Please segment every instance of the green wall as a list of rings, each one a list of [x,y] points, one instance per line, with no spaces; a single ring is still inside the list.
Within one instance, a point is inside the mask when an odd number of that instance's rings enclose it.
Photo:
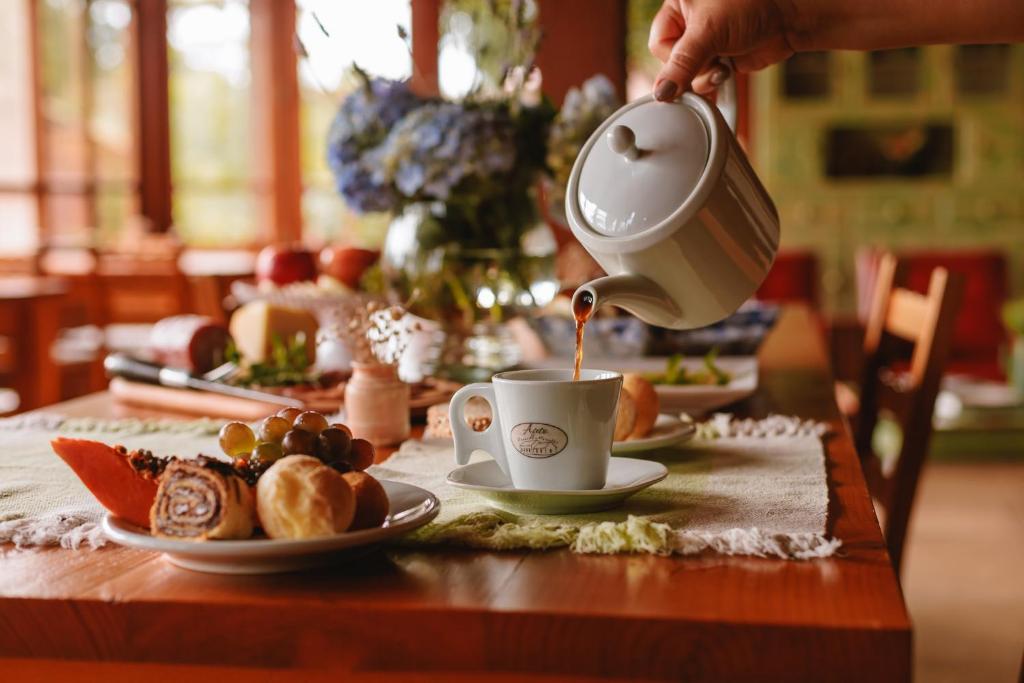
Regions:
[[[872,54],[839,52],[807,57],[754,74],[752,81],[753,111],[753,161],[780,209],[784,248],[812,248],[821,258],[824,304],[834,312],[846,312],[855,309],[854,254],[858,247],[872,245],[896,249],[998,247],[1010,255],[1011,293],[1024,295],[1024,44],[989,49],[936,47]],[[929,126],[948,127],[952,136],[949,167],[945,171],[911,177],[883,175],[835,178],[825,173],[829,162],[849,165],[865,152],[864,145],[847,146],[840,152],[827,153],[831,129],[886,128],[877,147],[892,158],[913,157]]]

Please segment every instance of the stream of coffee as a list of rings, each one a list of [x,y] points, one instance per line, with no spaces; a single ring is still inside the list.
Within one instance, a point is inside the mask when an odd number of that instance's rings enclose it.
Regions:
[[[584,328],[587,321],[591,316],[593,312],[594,302],[594,296],[589,292],[582,292],[579,296],[574,298],[572,310],[575,319],[576,327],[576,337],[575,360],[573,381],[578,381],[580,377],[580,373],[583,359],[583,346]]]

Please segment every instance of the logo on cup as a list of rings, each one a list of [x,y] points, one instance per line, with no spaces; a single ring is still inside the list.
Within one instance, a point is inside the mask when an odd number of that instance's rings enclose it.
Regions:
[[[543,423],[520,423],[512,428],[510,434],[511,442],[518,452],[525,456],[533,458],[545,458],[553,456],[561,452],[566,447],[568,440],[566,433],[558,427]]]

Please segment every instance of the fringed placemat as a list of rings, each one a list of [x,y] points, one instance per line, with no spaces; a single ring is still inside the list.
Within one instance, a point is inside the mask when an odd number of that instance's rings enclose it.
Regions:
[[[177,454],[188,457],[199,453],[218,454],[217,435],[221,423],[210,420],[178,421],[167,420],[67,418],[58,415],[34,414],[0,420],[0,543],[10,542],[20,546],[59,545],[70,548],[103,546],[106,541],[98,525],[104,510],[73,472],[51,449],[49,441],[58,436],[93,439],[110,444],[121,444],[131,449],[146,448],[158,454]]]
[[[574,552],[607,554],[635,552],[687,555],[707,551],[729,554],[805,559],[831,556],[841,543],[826,536],[828,494],[822,440],[825,426],[791,417],[774,416],[761,420],[737,420],[723,413],[699,426],[697,438],[685,445],[644,454],[667,465],[668,478],[628,499],[623,507],[606,512],[572,515],[524,515],[495,510],[470,491],[449,486],[445,474],[456,466],[451,441],[406,442],[388,461],[370,470],[375,476],[410,483],[433,491],[443,503],[437,520],[410,535],[405,541],[422,545],[451,544],[488,549],[542,549],[568,546]]]
[[[685,445],[646,454],[668,466],[669,477],[632,497],[619,509],[593,514],[545,516],[511,514],[488,507],[474,493],[449,486],[444,477],[455,465],[451,442],[409,441],[386,462],[369,470],[375,476],[414,484],[435,492],[443,503],[438,519],[403,540],[416,546],[457,545],[488,549],[541,549],[565,547],[580,553],[617,553],[692,554],[704,552],[806,559],[831,556],[841,543],[826,536],[828,498],[821,425],[777,415],[763,420],[733,420],[725,414],[699,425],[697,438]],[[103,510],[76,476],[50,449],[49,440],[61,434],[184,456],[219,453],[216,436],[218,421],[106,420],[36,415],[0,421],[0,541],[23,546],[58,545],[71,548],[102,546],[105,541],[98,526]]]

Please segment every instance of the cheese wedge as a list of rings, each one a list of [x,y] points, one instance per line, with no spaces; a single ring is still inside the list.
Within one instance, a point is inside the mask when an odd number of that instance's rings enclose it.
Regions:
[[[229,329],[236,346],[245,360],[251,363],[262,362],[270,358],[273,340],[277,338],[286,343],[290,342],[298,333],[305,334],[307,355],[311,364],[315,361],[317,321],[313,314],[304,310],[274,305],[264,301],[255,301],[246,304],[235,311],[231,318]]]

